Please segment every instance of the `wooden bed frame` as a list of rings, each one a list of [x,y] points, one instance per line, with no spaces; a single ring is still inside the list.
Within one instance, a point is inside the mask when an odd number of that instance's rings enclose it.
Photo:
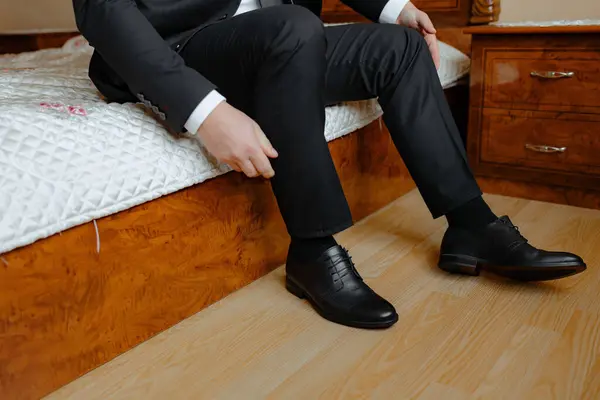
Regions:
[[[28,246],[3,254],[0,260],[0,399],[36,399],[51,392],[264,275],[284,263],[288,242],[288,237],[268,183],[260,179],[247,179],[236,173],[230,173],[97,221],[101,247],[97,254],[95,226],[91,223],[81,225]],[[414,188],[414,184],[396,151],[385,127],[376,121],[366,127],[330,143],[330,148],[355,220],[365,217]],[[430,13],[438,27],[458,30],[471,22],[486,23],[497,19],[499,8],[498,0],[421,0],[414,3]],[[59,46],[74,33],[48,35],[0,36],[0,53],[17,52]],[[468,88],[459,86],[447,91],[447,97],[460,125],[466,124]],[[323,17],[325,21],[355,21],[358,17],[336,2],[326,1]]]

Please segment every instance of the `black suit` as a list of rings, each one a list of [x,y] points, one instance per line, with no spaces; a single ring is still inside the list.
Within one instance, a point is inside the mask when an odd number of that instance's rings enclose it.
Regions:
[[[318,16],[321,1],[297,0],[298,5],[284,5],[265,8],[231,18],[239,6],[238,0],[74,0],[78,26],[98,52],[93,59],[91,74],[98,88],[112,101],[132,101],[137,97],[151,106],[175,130],[180,130],[194,109],[209,92],[217,88],[230,103],[255,119],[278,151],[279,157],[272,162],[276,175],[271,181],[283,217],[291,235],[297,237],[323,236],[339,232],[352,224],[352,219],[323,134],[326,104],[377,97],[384,111],[384,119],[394,141],[433,215],[438,217],[481,194],[467,163],[463,144],[447,104],[427,46],[418,32],[398,25],[360,24],[324,28]],[[376,21],[388,0],[345,0],[350,6]]]
[[[93,59],[90,70],[91,78],[97,86],[110,100],[124,102],[133,100],[132,93],[140,99],[149,101],[160,110],[159,116],[166,118],[166,123],[174,130],[181,131],[186,120],[197,105],[215,86],[210,80],[187,67],[177,53],[194,34],[209,25],[233,17],[241,0],[73,0],[77,26],[98,52]],[[347,0],[347,4],[376,20],[387,0]],[[294,3],[304,6],[319,16],[321,9],[321,0],[263,0],[266,4],[281,3]]]

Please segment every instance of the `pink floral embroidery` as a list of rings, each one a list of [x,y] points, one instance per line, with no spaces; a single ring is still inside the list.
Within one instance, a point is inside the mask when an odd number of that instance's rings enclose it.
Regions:
[[[40,105],[43,109],[54,111],[60,113],[71,114],[69,115],[87,117],[88,115],[86,109],[81,106],[75,106],[65,105],[61,103],[55,103],[41,102]]]
[[[51,103],[44,102],[40,103],[40,106],[46,109],[54,110],[59,112],[63,112],[65,111],[65,107],[63,104],[59,103]]]
[[[83,116],[87,116],[87,112],[86,111],[83,107],[79,106],[69,106],[68,109],[69,113],[73,115]]]

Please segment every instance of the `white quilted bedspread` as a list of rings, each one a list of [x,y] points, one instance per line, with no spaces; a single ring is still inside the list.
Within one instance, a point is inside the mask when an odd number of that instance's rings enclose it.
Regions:
[[[46,50],[14,56],[0,56],[0,254],[70,228],[135,206],[228,172],[227,166],[214,164],[194,138],[172,136],[137,104],[108,104],[103,102],[87,76],[87,68],[92,50],[80,36],[71,40],[61,49]],[[328,108],[325,135],[329,141],[342,136],[369,124],[383,114],[375,100],[342,105]],[[457,50],[442,44],[443,59],[440,77],[445,86],[453,85],[468,73],[469,59]]]

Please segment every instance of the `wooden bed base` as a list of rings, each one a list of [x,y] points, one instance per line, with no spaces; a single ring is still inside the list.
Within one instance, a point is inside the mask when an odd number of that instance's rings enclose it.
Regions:
[[[100,249],[97,253],[97,239],[94,223],[86,223],[1,256],[0,268],[0,399],[35,399],[60,387],[248,284],[283,264],[289,240],[268,182],[260,179],[249,179],[233,172],[113,215],[97,220]],[[376,121],[364,128],[330,143],[330,148],[355,220],[360,220],[416,187],[393,144],[386,128]],[[467,86],[447,90],[448,100],[459,110],[464,109]]]
[[[0,399],[34,399],[42,397],[271,271],[283,264],[289,240],[267,181],[248,178],[233,172],[97,221],[100,249],[98,253],[95,225],[88,223],[2,255],[0,259]],[[415,187],[382,122],[375,121],[363,129],[330,143],[331,151],[355,220],[364,218]],[[74,34],[58,34],[49,36],[29,35],[14,38],[0,36],[0,53],[27,51],[60,45]],[[454,17],[441,20],[455,26],[466,26],[469,15],[464,10],[473,8],[470,0],[423,0],[418,3],[425,9],[437,9],[435,15],[443,16],[445,12],[454,12]],[[468,87],[459,86],[445,92],[460,127],[466,127]],[[345,20],[340,15],[336,16],[326,9],[325,20]],[[499,4],[491,0],[473,0],[477,3]],[[439,8],[440,4],[450,5],[452,9]]]
[[[283,263],[289,241],[268,182],[258,179],[248,179],[237,173],[228,174],[97,221],[101,251],[97,252],[95,226],[89,223],[5,254],[0,267],[0,399],[36,398],[58,388],[269,272]],[[332,142],[330,147],[355,219],[363,218],[415,187],[391,142],[388,132],[376,122],[361,130]]]

